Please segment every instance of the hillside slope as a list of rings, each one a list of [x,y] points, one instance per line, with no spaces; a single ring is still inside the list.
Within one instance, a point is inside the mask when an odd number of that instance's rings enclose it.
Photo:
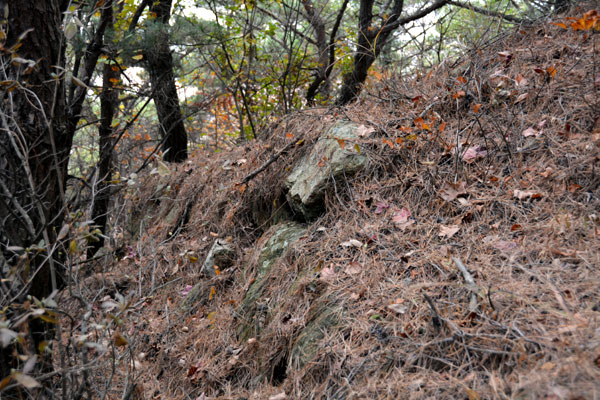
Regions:
[[[187,399],[426,398],[598,399],[600,395],[600,102],[599,31],[571,28],[572,20],[560,20],[564,26],[546,22],[490,40],[455,62],[448,62],[414,80],[392,79],[372,84],[364,98],[347,109],[310,109],[277,122],[256,141],[228,152],[209,155],[198,153],[188,162],[167,172],[147,174],[129,193],[130,216],[122,245],[129,248],[128,256],[110,266],[106,274],[89,279],[120,281],[117,288],[137,306],[124,314],[122,330],[138,375],[136,393],[139,398]],[[315,169],[312,175],[325,175],[323,194],[310,204],[310,212],[291,205],[289,175],[303,163]],[[332,167],[337,156],[363,160],[350,169]],[[316,160],[314,149],[328,140],[337,147]],[[343,136],[332,128],[351,121],[353,135]],[[211,248],[220,254],[202,267]],[[117,368],[115,381],[125,385],[123,372]],[[572,14],[579,19],[587,9],[577,9]]]

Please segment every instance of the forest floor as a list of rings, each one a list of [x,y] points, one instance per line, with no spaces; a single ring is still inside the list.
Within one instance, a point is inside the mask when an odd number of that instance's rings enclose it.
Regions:
[[[122,398],[123,388],[135,376],[137,384],[131,398],[160,399],[302,399],[313,398],[492,399],[600,399],[600,34],[571,26],[578,21],[558,18],[485,40],[462,57],[410,79],[393,78],[372,83],[359,101],[346,108],[312,109],[294,114],[273,124],[259,139],[217,154],[195,153],[187,163],[140,176],[138,185],[129,188],[128,206],[132,216],[121,240],[127,255],[88,280],[89,291],[112,285],[130,300],[114,338],[125,361],[115,372],[113,397]],[[341,181],[325,200],[325,214],[306,224],[307,234],[288,250],[272,275],[264,299],[275,313],[257,338],[239,340],[237,310],[256,273],[256,260],[275,209],[285,206],[284,181],[292,165],[303,157],[326,127],[343,118],[364,126],[359,140],[339,142],[368,156],[367,169]],[[315,304],[325,302],[340,311],[335,323],[321,335],[318,356],[299,369],[288,360],[290,348],[313,317]],[[216,237],[232,244],[236,250],[235,264],[214,277],[201,276],[199,267]],[[202,303],[192,314],[179,309],[191,287],[204,279],[207,290]],[[294,144],[262,172],[243,184],[245,178],[290,143]],[[577,9],[572,16],[580,19],[587,10]]]

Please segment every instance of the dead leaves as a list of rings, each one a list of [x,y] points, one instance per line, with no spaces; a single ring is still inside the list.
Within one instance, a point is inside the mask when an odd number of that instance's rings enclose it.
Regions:
[[[411,225],[415,223],[414,219],[410,219],[411,214],[409,210],[405,207],[401,208],[403,209],[398,210],[393,213],[392,220],[396,227],[403,231]]]
[[[462,181],[457,183],[453,183],[445,182],[443,187],[439,191],[438,193],[441,198],[448,202],[451,202],[457,198],[457,197],[467,195],[466,186],[466,182]]]
[[[453,236],[460,230],[460,226],[458,225],[452,225],[446,226],[444,225],[440,225],[440,230],[438,235],[441,237],[451,238]]]
[[[534,199],[538,199],[543,197],[542,194],[534,190],[521,190],[515,189],[513,192],[513,197],[514,197],[520,200]]]

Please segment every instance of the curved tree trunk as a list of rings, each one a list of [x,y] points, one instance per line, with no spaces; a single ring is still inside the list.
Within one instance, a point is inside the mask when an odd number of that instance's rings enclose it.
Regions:
[[[173,70],[173,60],[169,45],[169,34],[167,28],[170,16],[172,0],[159,0],[150,6],[150,11],[155,17],[156,23],[160,25],[160,30],[155,36],[155,42],[152,47],[145,50],[144,54],[154,95],[153,97],[157,111],[160,125],[160,133],[162,140],[163,157],[165,161],[174,162],[181,162],[187,159],[187,135],[183,121],[176,88]]]

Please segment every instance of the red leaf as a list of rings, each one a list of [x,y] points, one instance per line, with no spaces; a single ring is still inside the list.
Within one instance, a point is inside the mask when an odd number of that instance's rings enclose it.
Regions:
[[[386,203],[382,201],[381,201],[377,203],[376,207],[375,214],[381,214],[384,210],[389,208],[389,205]]]

